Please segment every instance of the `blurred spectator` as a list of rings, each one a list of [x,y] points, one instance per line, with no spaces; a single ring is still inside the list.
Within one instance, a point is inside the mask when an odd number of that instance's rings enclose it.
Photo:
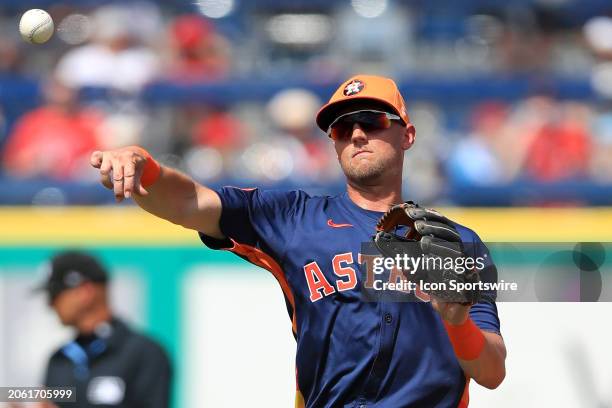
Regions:
[[[284,178],[290,178],[301,181],[325,181],[336,177],[338,173],[333,169],[337,167],[335,154],[330,139],[314,126],[314,118],[319,108],[322,104],[317,96],[308,90],[296,88],[290,88],[280,92],[271,99],[267,106],[267,112],[275,128],[275,132],[268,142],[271,147],[276,150],[276,155],[268,157],[264,156],[249,165],[255,165],[254,172],[261,172],[260,177],[278,180]],[[274,168],[286,170],[284,177],[280,177],[282,173],[276,172]],[[277,166],[273,164],[278,161]]]
[[[405,71],[408,66],[414,66],[416,62],[410,58],[414,45],[414,25],[409,10],[397,2],[375,0],[373,1],[353,1],[341,8],[333,24],[335,28],[335,38],[331,45],[331,50],[335,60],[340,61],[343,66],[353,71],[366,71],[370,72],[387,71],[400,73]]]
[[[72,87],[78,88],[86,86],[106,87],[129,93],[134,93],[138,91],[157,74],[159,67],[159,60],[155,52],[143,44],[136,31],[137,27],[146,27],[145,22],[141,21],[145,16],[152,14],[139,11],[140,3],[135,3],[135,9],[120,5],[107,5],[96,10],[91,17],[93,25],[93,39],[91,43],[72,49],[65,54],[58,63],[57,74],[62,81]],[[133,23],[136,18],[138,23]]]
[[[2,149],[3,142],[6,136],[7,131],[6,124],[6,120],[1,105],[0,108],[0,152]]]
[[[480,105],[473,111],[471,122],[472,130],[468,137],[459,141],[453,150],[448,165],[449,175],[452,179],[461,183],[466,183],[478,185],[489,185],[500,184],[505,178],[503,163],[504,151],[500,151],[497,144],[502,135],[508,115],[507,107],[503,104],[498,102],[488,102]]]
[[[608,99],[612,99],[612,17],[606,16],[597,16],[586,22],[583,29],[583,33],[587,44],[595,59],[591,74],[591,84],[594,90],[599,94]]]
[[[103,122],[103,115],[95,109],[85,108],[78,104],[76,91],[56,79],[51,79],[45,84],[44,95],[46,104],[26,114],[18,121],[10,135],[3,154],[3,165],[6,172],[15,177],[48,177],[60,180],[78,179],[89,173],[83,171],[88,168],[89,156],[93,150],[102,148],[99,130]]]
[[[201,180],[209,180],[216,179],[223,175],[231,174],[239,159],[237,156],[244,145],[247,129],[237,117],[224,107],[211,107],[201,108],[194,112],[193,121],[189,127],[189,146],[185,154],[185,163],[187,170]]]
[[[543,71],[550,69],[552,45],[553,41],[552,30],[558,28],[558,22],[547,20],[547,14],[537,8],[519,7],[515,10],[504,10],[504,25],[499,41],[495,44],[495,48],[499,53],[501,65],[499,69],[515,72]]]
[[[430,103],[414,102],[408,108],[410,112],[410,119],[412,123],[418,123],[415,142],[405,156],[403,186],[404,194],[415,201],[424,205],[434,203],[439,197],[444,188],[446,180],[441,163],[448,155],[452,148],[448,143],[447,136],[443,125],[444,115],[436,105]]]
[[[592,131],[596,144],[593,148],[593,156],[589,171],[592,178],[598,182],[607,183],[612,183],[612,101],[608,101],[607,106],[603,106],[598,116],[594,119],[593,124]]]
[[[555,117],[551,118],[537,129],[527,152],[525,167],[526,174],[536,180],[546,182],[561,181],[586,176],[588,166],[591,155],[591,142],[587,127],[589,116],[588,109],[583,105],[576,103],[564,103],[559,106],[555,113]]]
[[[612,17],[606,16],[595,16],[586,22],[583,28],[583,34],[588,45],[594,55],[602,60],[612,60]]]
[[[19,73],[21,72],[23,59],[18,45],[15,40],[9,36],[2,36],[0,39],[0,72],[3,75]]]
[[[241,136],[242,131],[241,126],[237,119],[233,117],[230,113],[222,109],[211,109],[210,113],[196,124],[193,133],[193,141],[195,145],[211,147],[224,151],[232,150],[241,147]]]
[[[0,19],[0,153],[2,150],[9,130],[13,125],[16,119],[32,108],[35,107],[38,101],[33,96],[38,88],[36,78],[30,76],[25,74],[25,60],[23,50],[19,43],[21,40],[16,38],[15,30],[11,27],[2,26],[3,20]]]
[[[170,60],[164,74],[167,79],[180,82],[214,81],[226,77],[230,69],[230,44],[226,39],[216,32],[212,23],[201,16],[193,14],[180,16],[170,23],[169,35],[170,49]]]

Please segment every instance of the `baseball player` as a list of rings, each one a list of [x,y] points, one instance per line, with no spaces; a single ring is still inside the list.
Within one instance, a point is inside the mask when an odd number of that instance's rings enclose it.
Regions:
[[[505,349],[495,303],[483,302],[472,304],[441,302],[433,298],[431,302],[363,302],[360,296],[362,259],[361,243],[370,241],[382,214],[396,204],[403,202],[401,191],[404,154],[415,142],[415,128],[410,122],[402,96],[392,79],[368,75],[357,75],[343,83],[317,114],[316,124],[329,135],[347,182],[347,192],[336,196],[310,196],[302,191],[268,191],[227,187],[214,191],[172,168],[159,165],[147,151],[135,146],[92,154],[91,164],[100,170],[102,184],[113,190],[117,201],[132,197],[140,207],[157,216],[198,232],[202,242],[210,248],[227,250],[273,273],[282,288],[297,345],[296,369],[297,379],[296,407],[466,407],[468,403],[468,386],[470,378],[488,388],[496,388],[505,376]],[[454,228],[464,242],[482,243],[472,230],[455,223]]]

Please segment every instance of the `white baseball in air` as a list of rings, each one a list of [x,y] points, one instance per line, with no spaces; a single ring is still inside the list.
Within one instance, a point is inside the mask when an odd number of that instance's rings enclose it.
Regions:
[[[54,32],[54,24],[52,18],[46,11],[39,9],[30,9],[22,15],[19,25],[19,31],[24,40],[33,44],[40,44],[44,43],[50,39]]]

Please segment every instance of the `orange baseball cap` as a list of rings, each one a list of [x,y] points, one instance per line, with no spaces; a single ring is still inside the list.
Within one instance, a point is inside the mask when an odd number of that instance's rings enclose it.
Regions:
[[[322,107],[317,114],[316,119],[317,126],[325,132],[336,117],[336,111],[349,101],[356,100],[372,100],[386,104],[392,111],[388,113],[396,113],[407,124],[409,120],[404,100],[399,91],[396,84],[392,79],[384,77],[371,75],[356,75],[344,82],[334,93],[327,104]]]

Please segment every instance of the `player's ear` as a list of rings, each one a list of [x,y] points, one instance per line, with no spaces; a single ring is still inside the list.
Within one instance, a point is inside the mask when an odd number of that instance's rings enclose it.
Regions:
[[[416,134],[416,130],[413,124],[409,123],[408,123],[406,127],[404,129],[404,133],[402,141],[402,147],[404,150],[408,150],[413,144],[415,142]]]

